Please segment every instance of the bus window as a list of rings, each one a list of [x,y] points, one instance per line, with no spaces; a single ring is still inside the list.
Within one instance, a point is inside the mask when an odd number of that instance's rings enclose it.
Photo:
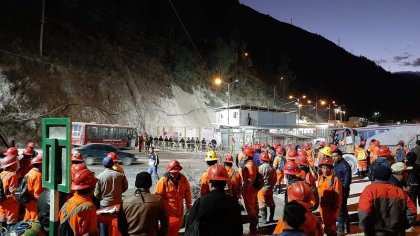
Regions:
[[[87,131],[87,138],[97,138],[98,136],[98,127],[96,127],[88,126]]]
[[[77,137],[81,136],[81,134],[82,126],[78,125],[73,125],[72,128],[72,136]]]

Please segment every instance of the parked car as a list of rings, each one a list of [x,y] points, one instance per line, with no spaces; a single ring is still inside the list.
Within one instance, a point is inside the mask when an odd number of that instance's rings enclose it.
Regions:
[[[109,144],[99,143],[90,143],[74,149],[74,150],[79,152],[84,158],[86,165],[92,165],[95,163],[102,163],[103,158],[107,156],[109,152],[115,152],[120,159],[120,162],[124,165],[131,165],[136,159],[135,155],[127,152],[121,151],[117,148]]]

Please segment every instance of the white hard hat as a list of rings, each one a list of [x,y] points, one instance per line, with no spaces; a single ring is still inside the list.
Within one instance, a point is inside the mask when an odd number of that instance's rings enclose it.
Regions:
[[[395,173],[401,172],[405,170],[407,170],[407,166],[402,162],[398,162],[394,164],[391,167],[392,172]]]

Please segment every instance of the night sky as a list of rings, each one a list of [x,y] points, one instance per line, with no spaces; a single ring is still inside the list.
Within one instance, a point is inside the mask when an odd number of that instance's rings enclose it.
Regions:
[[[386,70],[391,72],[406,71],[420,71],[420,0],[382,0],[378,1],[370,0],[350,0],[344,1],[328,0],[240,0],[241,3],[281,21],[292,24],[313,33],[318,34],[339,45],[354,55],[362,55],[382,66]]]

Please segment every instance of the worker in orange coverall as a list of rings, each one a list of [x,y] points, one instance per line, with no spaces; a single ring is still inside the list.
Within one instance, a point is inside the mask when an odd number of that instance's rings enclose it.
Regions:
[[[25,211],[24,220],[38,221],[37,202],[41,194],[45,190],[42,186],[42,153],[38,153],[36,157],[32,159],[31,164],[33,167],[26,175],[27,179],[27,183],[28,193],[30,197],[29,201],[25,205]]]
[[[188,211],[191,207],[192,201],[190,189],[190,185],[186,177],[179,172],[183,169],[180,164],[177,160],[170,160],[166,168],[166,172],[161,178],[158,182],[156,186],[155,194],[162,196],[164,199],[169,218],[168,236],[177,236],[183,221],[184,211],[184,200],[185,200]]]
[[[250,222],[250,226],[249,231],[254,234],[257,230],[258,220],[258,207],[257,196],[258,190],[254,188],[252,184],[253,184],[256,178],[257,173],[258,169],[257,164],[253,161],[254,151],[252,147],[246,147],[243,152],[245,154],[246,158],[239,163],[240,171],[242,177],[243,183],[243,190],[242,194],[244,201],[245,206]]]
[[[286,158],[284,154],[285,152],[284,148],[280,146],[279,145],[276,149],[276,153],[277,153],[276,157],[275,157],[273,162],[273,166],[276,171],[276,186],[280,195],[281,191],[281,185],[283,181],[284,177],[284,175],[283,166],[284,166],[286,162]]]
[[[207,153],[204,160],[205,160],[208,166],[208,169],[203,172],[200,179],[200,186],[201,184],[200,192],[200,196],[202,197],[206,195],[210,192],[209,182],[208,175],[208,170],[210,167],[218,162],[218,157],[216,153],[212,150],[211,150],[207,152]]]
[[[304,235],[320,236],[324,235],[324,231],[321,223],[318,218],[311,211],[314,206],[313,204],[316,200],[313,192],[308,184],[303,181],[299,181],[294,183],[289,187],[288,192],[288,202],[295,200],[297,201],[307,209],[305,215],[306,221],[298,228],[306,234]],[[283,232],[285,225],[282,218],[279,218],[278,222],[273,234],[279,234]]]
[[[359,145],[355,148],[355,156],[358,160],[358,171],[357,173],[359,177],[365,178],[368,170],[368,155],[366,151],[364,148],[366,144],[366,141],[361,141]]]
[[[224,166],[228,174],[230,181],[227,182],[227,183],[229,190],[229,195],[235,197],[238,201],[241,197],[242,191],[242,178],[238,170],[237,172],[233,167],[233,162],[234,164],[233,158],[231,154],[227,154],[223,159]]]
[[[260,223],[265,224],[274,220],[275,204],[273,198],[273,189],[276,182],[276,173],[274,169],[270,164],[271,158],[267,152],[264,152],[259,156],[261,164],[258,169],[259,173],[263,176],[264,181],[264,185],[258,192],[257,196],[259,209],[261,218],[260,219]],[[271,209],[270,210],[269,221],[267,222],[267,208]]]
[[[333,175],[333,170],[334,162],[331,157],[323,157],[319,163],[319,167],[322,173],[318,180],[318,192],[320,200],[320,212],[322,220],[324,224],[324,230],[327,235],[337,235],[337,228],[336,224],[340,210],[342,198],[342,184],[338,178]]]

